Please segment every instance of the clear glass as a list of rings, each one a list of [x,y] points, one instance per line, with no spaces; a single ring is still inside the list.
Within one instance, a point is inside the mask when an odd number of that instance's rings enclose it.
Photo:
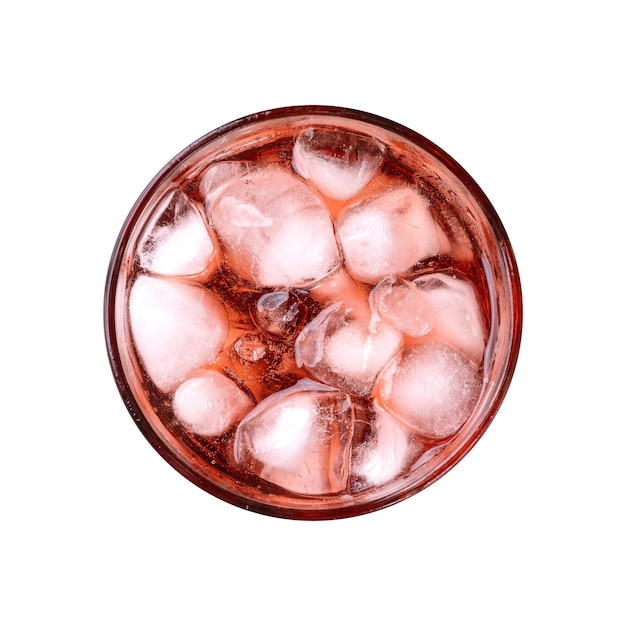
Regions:
[[[398,502],[431,485],[465,456],[493,420],[510,383],[520,345],[522,317],[521,287],[511,244],[493,207],[473,179],[448,155],[422,136],[396,123],[368,113],[336,107],[308,106],[270,110],[235,121],[206,135],[179,154],[153,179],[131,210],[113,251],[105,292],[105,335],[113,375],[129,413],[147,439],[168,463],[202,489],[230,503],[263,514],[296,519],[329,519],[361,515]]]

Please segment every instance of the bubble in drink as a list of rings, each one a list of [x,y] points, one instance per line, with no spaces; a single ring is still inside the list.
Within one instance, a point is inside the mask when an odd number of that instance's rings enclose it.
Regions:
[[[415,133],[385,120],[354,111],[307,107],[267,112],[236,122],[200,140],[174,161],[142,196],[117,245],[107,287],[107,337],[112,365],[121,392],[139,426],[166,459],[204,489],[236,505],[277,516],[317,519],[356,515],[398,502],[432,483],[470,449],[494,415],[511,378],[520,341],[520,293],[513,255],[497,216],[475,184],[455,162]]]

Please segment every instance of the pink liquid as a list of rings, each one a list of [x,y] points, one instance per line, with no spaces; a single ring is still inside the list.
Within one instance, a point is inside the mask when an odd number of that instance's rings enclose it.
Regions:
[[[521,304],[513,257],[496,215],[471,179],[443,153],[417,135],[409,139],[363,113],[291,109],[230,126],[221,142],[210,136],[160,175],[139,202],[119,241],[111,271],[108,306],[110,354],[119,387],[146,436],[172,465],[204,489],[234,504],[273,515],[315,519],[360,514],[400,500],[430,484],[463,457],[491,421],[510,381],[519,343]]]

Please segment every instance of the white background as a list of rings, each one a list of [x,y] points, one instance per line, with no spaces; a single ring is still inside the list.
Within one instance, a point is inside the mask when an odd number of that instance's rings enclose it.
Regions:
[[[0,10],[2,237],[2,390],[0,554],[0,621],[4,624],[465,624],[625,624],[624,459],[624,152],[624,24],[618,2],[343,2],[121,2],[93,3],[62,1],[8,3]],[[155,453],[129,418],[110,374],[102,328],[102,297],[109,258],[119,230],[137,196],[165,163],[191,142],[224,123],[259,110],[296,104],[330,104],[370,111],[410,127],[440,145],[471,173],[496,207],[516,250],[525,298],[524,336],[518,366],[509,394],[491,428],[459,466],[426,491],[389,509],[355,519],[314,523],[279,520],[243,511],[213,498],[182,478]]]

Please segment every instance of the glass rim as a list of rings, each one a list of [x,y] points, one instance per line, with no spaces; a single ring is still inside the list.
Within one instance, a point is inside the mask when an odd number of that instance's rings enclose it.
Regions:
[[[510,385],[517,362],[521,341],[523,310],[521,285],[515,256],[507,233],[491,202],[470,174],[451,156],[427,138],[407,127],[378,115],[344,107],[317,105],[302,105],[270,109],[242,117],[222,125],[191,143],[163,166],[138,197],[124,222],[116,241],[107,272],[104,295],[104,327],[108,358],[117,387],[127,409],[136,425],[155,450],[175,469],[198,487],[226,502],[242,508],[275,517],[305,520],[311,519],[322,520],[345,518],[376,511],[409,498],[438,480],[461,461],[480,439],[498,412]],[[257,501],[239,493],[235,493],[209,480],[191,467],[165,444],[141,409],[123,367],[116,328],[115,311],[118,287],[117,280],[124,258],[123,252],[147,202],[158,187],[167,180],[172,172],[197,152],[215,140],[225,137],[233,131],[264,123],[305,116],[347,118],[382,128],[416,145],[437,159],[459,180],[479,206],[493,232],[499,247],[498,251],[505,266],[502,273],[509,278],[510,308],[516,317],[510,325],[506,364],[486,415],[461,446],[423,483],[362,502],[338,500],[335,506],[323,509],[304,506],[278,506]]]

